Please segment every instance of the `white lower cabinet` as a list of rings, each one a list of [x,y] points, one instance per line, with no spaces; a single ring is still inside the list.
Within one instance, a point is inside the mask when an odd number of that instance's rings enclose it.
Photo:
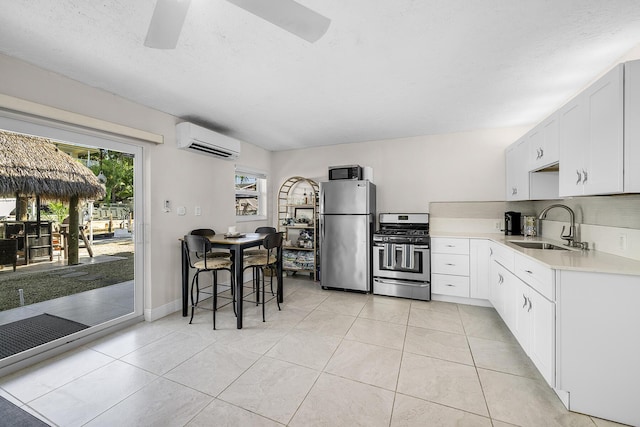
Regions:
[[[537,264],[528,264],[525,260],[519,260],[516,253],[515,266],[522,265],[526,266],[524,275],[536,273],[535,280],[524,281],[498,261],[506,260],[508,264],[512,260],[502,252],[502,258],[495,259],[492,255],[490,287],[490,301],[505,323],[514,335],[525,352],[530,358],[550,386],[555,387],[555,303],[538,292],[538,289],[554,289],[552,270]],[[537,279],[545,280],[550,277],[551,283],[538,284]]]
[[[637,307],[640,296],[640,276],[565,270],[554,270],[530,257],[492,240],[474,239],[443,239],[435,245],[441,256],[435,254],[436,270],[432,276],[433,293],[438,294],[488,299],[543,377],[570,410],[630,425],[640,426],[640,407],[638,398],[640,379],[640,336],[638,330],[640,323],[640,311]],[[468,275],[445,274],[453,272],[464,273],[467,246],[469,250]]]
[[[432,294],[467,298],[470,296],[469,281],[470,268],[469,253],[469,238],[434,238],[431,239],[431,288]]]
[[[557,388],[569,394],[569,410],[583,413],[629,425],[640,426],[640,332],[640,311],[637,306],[640,299],[640,276],[560,270],[558,277],[558,319]]]
[[[514,302],[516,306],[514,334],[522,347],[550,386],[555,387],[555,303],[548,300],[519,279]]]
[[[513,331],[515,315],[515,300],[517,277],[498,262],[494,260],[491,267],[491,290],[490,301],[497,311],[507,326]]]
[[[443,274],[437,274],[433,273],[431,280],[432,293],[444,295],[463,297],[469,297],[469,277],[465,276],[459,276]]]
[[[480,299],[490,299],[490,241],[482,239],[470,239],[470,248],[469,261],[470,265],[469,284],[470,297]]]

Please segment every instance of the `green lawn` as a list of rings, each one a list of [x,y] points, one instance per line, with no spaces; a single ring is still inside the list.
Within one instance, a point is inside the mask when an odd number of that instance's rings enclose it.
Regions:
[[[23,289],[25,305],[45,301],[127,281],[134,279],[134,257],[132,252],[120,252],[112,256],[126,258],[97,264],[70,266],[43,272],[23,273],[15,274],[9,271],[4,271],[0,276],[0,311],[20,307],[19,289]]]

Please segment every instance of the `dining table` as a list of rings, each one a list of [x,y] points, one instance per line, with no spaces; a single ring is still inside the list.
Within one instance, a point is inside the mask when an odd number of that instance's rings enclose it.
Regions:
[[[213,247],[227,249],[232,253],[232,257],[234,268],[237,323],[237,329],[242,329],[243,325],[243,311],[244,267],[243,262],[245,249],[261,245],[269,233],[240,233],[236,235],[216,234],[208,237]],[[181,239],[182,255],[182,314],[185,318],[188,314],[188,294],[189,272],[188,254],[185,239]],[[283,281],[282,258],[282,247],[277,249],[277,266],[276,271],[278,283],[279,284],[277,294],[278,302],[283,303]]]

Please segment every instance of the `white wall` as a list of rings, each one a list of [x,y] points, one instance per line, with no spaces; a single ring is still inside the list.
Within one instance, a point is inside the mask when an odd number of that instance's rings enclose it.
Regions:
[[[487,201],[504,199],[504,148],[528,131],[529,127],[512,128],[483,130],[461,133],[376,141],[277,152],[273,153],[272,167],[275,189],[289,177],[298,175],[320,181],[327,181],[327,167],[334,165],[356,164],[373,167],[374,181],[377,187],[377,212],[401,211],[406,212],[428,212],[430,201]]]
[[[144,148],[145,202],[145,312],[148,317],[154,318],[179,309],[181,299],[180,276],[180,249],[178,238],[195,228],[208,227],[220,232],[235,224],[234,191],[234,163],[176,149],[174,126],[179,120],[175,117],[140,105],[106,92],[38,68],[6,56],[0,55],[0,93],[96,118],[164,135],[165,144],[140,143]],[[270,152],[243,142],[241,158],[237,161],[244,166],[270,172]],[[171,200],[172,211],[167,213],[162,212],[162,204],[165,199]],[[179,206],[186,207],[187,215],[178,217],[175,210]],[[267,221],[242,224],[253,229],[259,225],[266,225]],[[201,206],[202,216],[194,216],[195,205]]]

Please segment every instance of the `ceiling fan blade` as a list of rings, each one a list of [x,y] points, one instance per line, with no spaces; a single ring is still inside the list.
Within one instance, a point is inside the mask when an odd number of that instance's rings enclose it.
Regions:
[[[144,45],[151,48],[166,49],[174,49],[177,44],[184,22],[191,0],[157,0],[156,6],[154,10],[145,40]]]
[[[307,41],[312,43],[316,41],[325,34],[331,22],[328,18],[292,0],[226,0],[231,3],[287,31]]]

